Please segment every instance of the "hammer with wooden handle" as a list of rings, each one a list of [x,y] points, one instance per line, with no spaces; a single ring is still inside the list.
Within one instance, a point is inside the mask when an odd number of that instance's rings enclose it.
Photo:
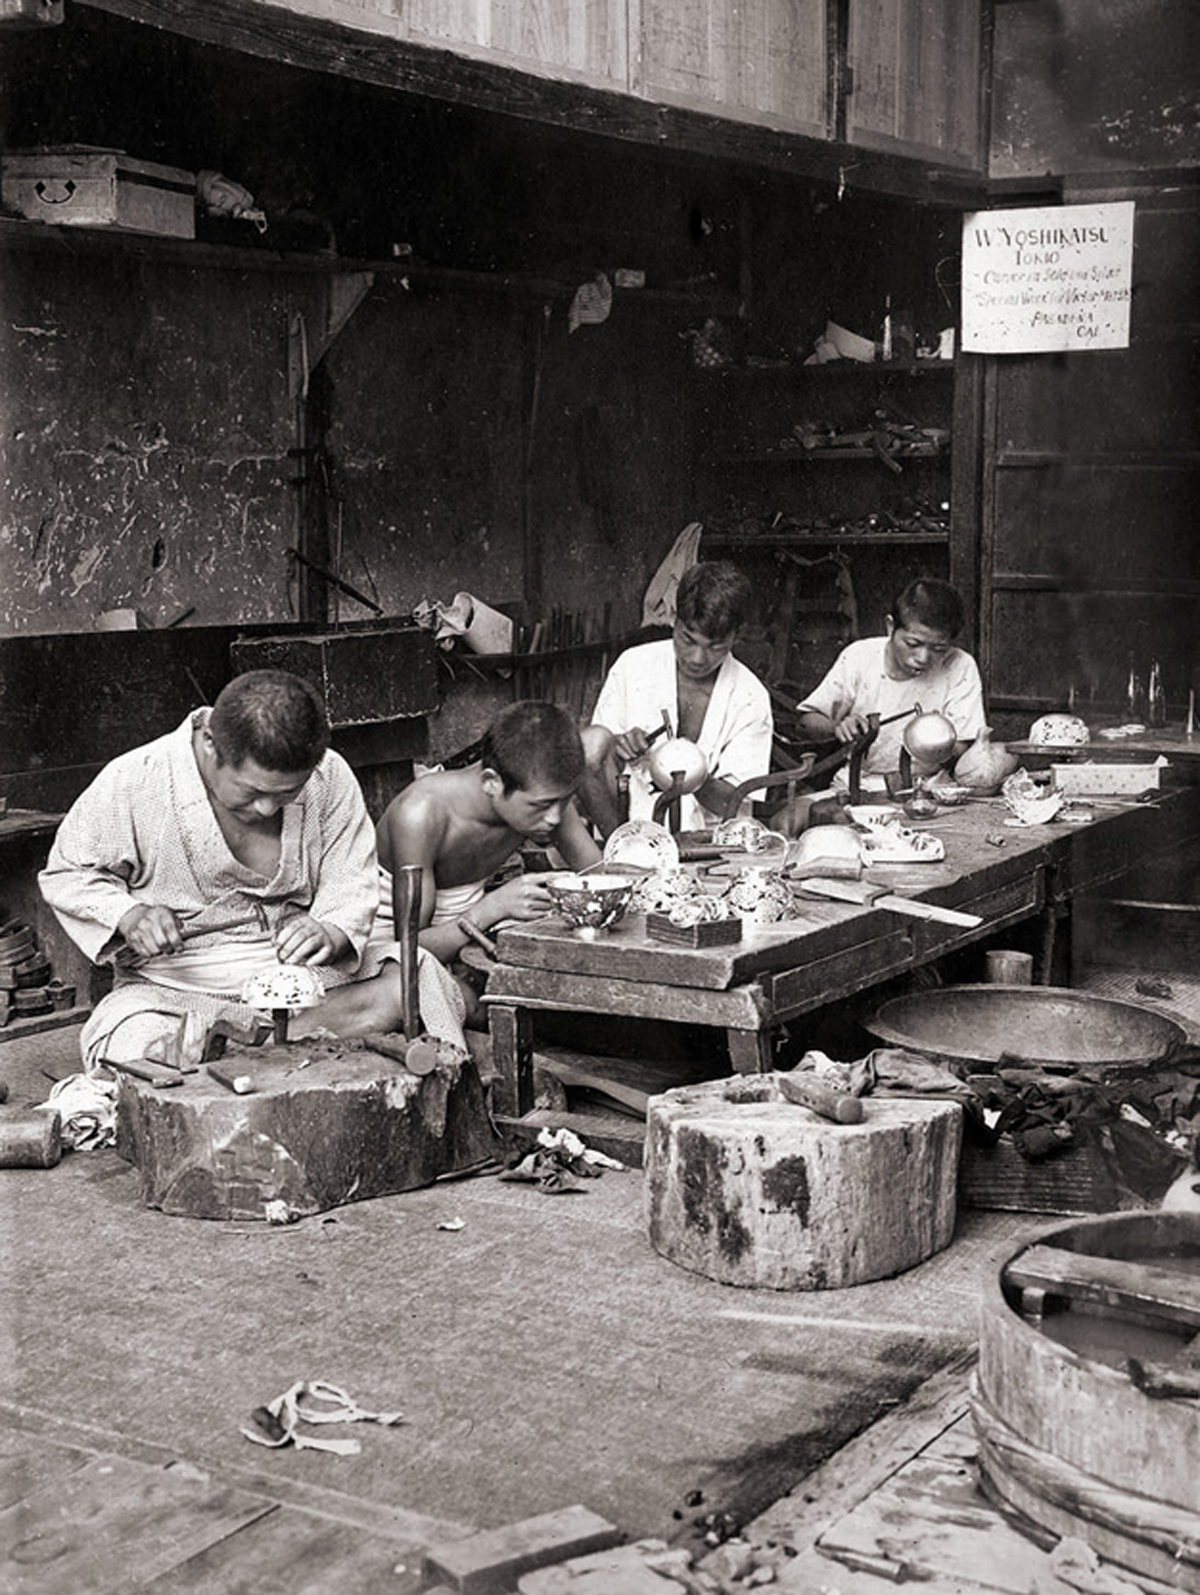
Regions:
[[[789,1102],[804,1106],[826,1118],[843,1125],[861,1123],[864,1118],[864,1109],[860,1098],[841,1091],[807,1074],[777,1073],[775,1079],[781,1093]]]

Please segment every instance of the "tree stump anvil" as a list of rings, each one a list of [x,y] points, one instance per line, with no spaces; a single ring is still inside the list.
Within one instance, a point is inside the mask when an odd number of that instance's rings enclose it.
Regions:
[[[180,1086],[167,1092],[129,1075],[121,1074],[117,1106],[117,1151],[140,1170],[142,1201],[171,1215],[259,1221],[284,1211],[289,1219],[313,1215],[347,1203],[414,1189],[487,1160],[498,1148],[475,1062],[447,1053],[429,1073],[418,1076],[357,1040],[323,1039],[227,1050],[214,1067],[223,1078],[249,1081],[246,1092],[232,1090],[205,1067],[184,1076]]]

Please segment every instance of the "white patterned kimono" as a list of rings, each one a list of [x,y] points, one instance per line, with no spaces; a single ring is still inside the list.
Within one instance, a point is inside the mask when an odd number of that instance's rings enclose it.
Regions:
[[[107,1055],[128,1060],[141,1056],[146,1041],[172,1027],[179,1015],[195,1011],[210,1020],[222,1014],[248,1025],[254,1016],[239,998],[248,977],[275,964],[271,932],[279,917],[300,910],[345,932],[353,951],[319,971],[327,988],[376,974],[384,958],[362,962],[378,899],[374,833],[357,780],[341,755],[328,751],[296,798],[283,808],[279,867],[270,880],[235,859],[220,831],[194,757],[192,735],[210,712],[202,708],[171,733],[115,758],[76,801],[60,826],[39,882],[42,894],[72,939],[93,962],[113,961],[125,946],[115,926],[137,904],[166,905],[190,930],[253,914],[256,903],[266,912],[268,931],[253,924],[191,937],[182,951],[129,964],[116,960],[114,990],[97,1005],[80,1038],[88,1068]]]
[[[735,784],[770,772],[774,718],[767,689],[749,668],[729,654],[719,668],[697,742],[708,763],[710,776]],[[632,647],[621,654],[608,673],[591,719],[617,735],[637,726],[649,732],[659,725],[665,708],[673,728],[679,725],[676,661],[673,642],[670,638]],[[630,818],[649,818],[659,794],[641,760],[630,769]],[[715,818],[691,794],[681,799],[680,830],[695,830],[710,826]]]

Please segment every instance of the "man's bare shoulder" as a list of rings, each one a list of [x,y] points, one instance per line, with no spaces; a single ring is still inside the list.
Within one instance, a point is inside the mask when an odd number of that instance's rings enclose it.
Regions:
[[[440,830],[456,816],[467,812],[473,789],[472,772],[467,770],[433,771],[412,781],[389,805],[384,816],[384,822],[394,821],[403,825]]]

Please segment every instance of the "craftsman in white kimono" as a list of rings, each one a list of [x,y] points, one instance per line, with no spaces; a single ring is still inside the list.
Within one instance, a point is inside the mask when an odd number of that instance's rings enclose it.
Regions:
[[[248,978],[278,965],[275,936],[280,924],[298,913],[340,932],[349,948],[318,971],[326,991],[370,979],[399,954],[395,945],[373,949],[370,962],[363,959],[378,899],[373,828],[356,778],[340,755],[329,749],[279,812],[278,863],[270,879],[234,856],[215,814],[197,759],[195,742],[211,712],[201,708],[171,733],[113,759],[79,798],[61,824],[38,884],[67,933],[94,963],[112,962],[115,988],[96,1006],[81,1035],[84,1065],[91,1072],[106,1059],[133,1062],[191,1013],[210,1023],[221,1017],[251,1029],[257,1016],[240,999]],[[172,911],[186,938],[181,948],[138,957],[116,928],[137,905],[163,905]],[[365,1028],[388,1029],[386,1001]]]
[[[729,653],[718,668],[696,742],[707,760],[709,776],[733,785],[770,772],[774,716],[766,687],[750,669]],[[616,735],[635,725],[649,732],[661,725],[665,711],[673,731],[682,724],[675,640],[670,638],[633,647],[621,654],[606,677],[591,720]],[[642,758],[629,765],[629,818],[649,818],[659,794]],[[680,830],[696,830],[711,826],[717,818],[690,795],[681,798]]]

